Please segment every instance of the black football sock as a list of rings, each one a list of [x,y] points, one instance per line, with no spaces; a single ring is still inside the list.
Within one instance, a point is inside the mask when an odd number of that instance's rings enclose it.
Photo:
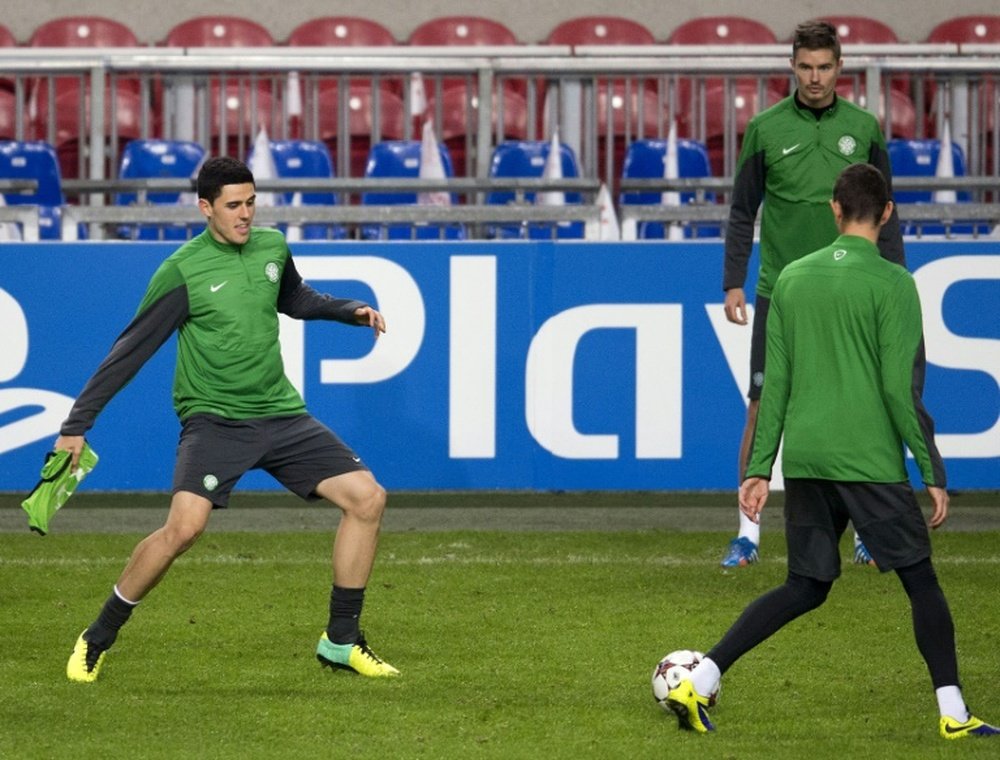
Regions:
[[[84,640],[105,650],[111,647],[117,637],[119,629],[127,622],[133,610],[137,604],[129,602],[120,597],[116,589],[105,603],[97,619],[83,634]]]
[[[365,588],[345,588],[335,585],[332,589],[330,601],[330,615],[327,630],[327,636],[333,643],[342,644],[354,644],[360,636],[359,620],[364,600]]]
[[[913,629],[918,648],[926,663],[935,688],[959,684],[958,668],[953,621],[947,601],[937,579],[931,560],[928,558],[909,567],[897,569],[897,573],[909,597],[911,604]]]

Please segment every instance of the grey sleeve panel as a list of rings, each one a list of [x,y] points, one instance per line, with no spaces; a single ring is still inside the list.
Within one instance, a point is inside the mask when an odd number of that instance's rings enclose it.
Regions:
[[[735,180],[728,224],[725,239],[725,254],[723,276],[723,290],[744,287],[753,244],[754,229],[758,210],[763,200],[766,176],[765,151],[760,151],[742,162]]]
[[[277,302],[278,311],[291,317],[304,320],[317,319],[333,320],[353,325],[357,325],[354,313],[358,308],[366,306],[364,302],[352,299],[335,298],[326,294],[320,293],[304,282],[298,272],[290,256],[284,266]]]
[[[881,228],[877,244],[883,258],[906,268],[905,255],[901,227],[897,211],[895,205],[887,223]],[[884,176],[889,186],[890,198],[892,194],[892,175],[889,155],[880,145],[873,143],[870,150],[869,163],[876,167]]]
[[[188,300],[186,286],[181,284],[137,314],[116,340],[109,352],[84,387],[59,431],[64,435],[83,435],[92,427],[97,417],[106,405],[138,372],[188,316]]]

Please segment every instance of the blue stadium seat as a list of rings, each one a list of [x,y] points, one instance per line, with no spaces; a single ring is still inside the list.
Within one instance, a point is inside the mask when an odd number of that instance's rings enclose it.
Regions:
[[[644,139],[632,141],[625,156],[622,179],[664,178],[667,139]],[[677,139],[678,175],[682,178],[712,177],[709,155],[706,146],[697,140]],[[657,191],[623,193],[620,198],[621,205],[658,205],[662,203],[662,192]],[[640,222],[637,235],[641,239],[664,239],[666,226],[660,222]],[[719,226],[700,225],[696,226],[685,226],[684,233],[685,238],[700,238],[717,237],[721,234]],[[695,193],[683,191],[680,195],[680,203],[685,204],[695,201]],[[706,192],[704,198],[705,202],[715,202],[715,194]]]
[[[891,139],[887,144],[893,177],[935,177],[942,142],[937,139]],[[929,203],[933,201],[933,191],[903,191],[895,190],[893,194],[896,203]],[[925,235],[934,234],[944,234],[946,230],[943,225],[925,223],[918,225],[912,224],[903,224],[903,234],[912,235],[918,232]],[[966,175],[964,153],[958,144],[952,142],[952,156],[954,176],[959,177]],[[973,223],[950,226],[950,232],[954,234],[989,233],[989,225]],[[972,201],[969,192],[960,191],[956,195],[959,203]]]
[[[206,156],[204,148],[195,142],[177,140],[137,139],[125,144],[119,169],[119,177],[123,179],[187,179],[193,176]],[[183,225],[124,225],[118,228],[118,236],[128,239],[151,240],[183,240],[200,231],[204,225],[193,226]],[[175,205],[181,202],[181,194],[177,192],[151,192],[146,195],[146,203],[158,205]],[[133,192],[116,194],[116,205],[132,205],[138,203],[138,194]]]
[[[332,160],[326,144],[320,141],[296,140],[270,140],[270,146],[278,176],[282,178],[332,178],[336,176]],[[302,240],[344,239],[347,231],[340,225],[308,224],[302,226]],[[336,193],[331,192],[303,192],[300,197],[302,205],[336,205],[337,201]],[[282,201],[287,205],[293,204],[294,192],[283,193]],[[253,154],[252,145],[246,163],[251,164]]]
[[[41,240],[59,240],[61,236],[61,213],[65,200],[61,185],[61,178],[56,151],[50,144],[42,141],[10,141],[0,141],[0,178],[37,180],[38,186],[36,191],[28,193],[5,193],[4,198],[7,205],[39,205],[39,235]]]
[[[371,147],[365,171],[365,177],[370,179],[387,178],[419,178],[421,142],[416,140],[389,140],[377,143]],[[411,224],[365,225],[362,229],[362,238],[368,240],[390,240],[409,239],[426,240],[446,239],[453,240],[465,238],[465,230],[461,225]],[[418,201],[417,193],[399,192],[365,192],[361,198],[362,205],[415,205]],[[454,176],[449,150],[443,143],[438,143],[445,175],[450,178]],[[452,205],[457,200],[453,194]]]
[[[506,141],[496,146],[491,159],[489,177],[494,178],[541,178],[551,147],[551,142],[547,140],[535,141]],[[559,238],[578,239],[584,237],[584,222],[561,222],[556,225],[541,222],[514,226],[501,224],[489,231],[492,236],[503,238],[551,239],[555,237]],[[564,178],[573,178],[581,176],[575,154],[568,145],[560,144],[562,174]],[[486,204],[505,205],[515,202],[515,194],[512,190],[487,193]],[[579,192],[565,192],[565,204],[579,204],[583,200]],[[524,192],[524,203],[534,203],[536,193]]]

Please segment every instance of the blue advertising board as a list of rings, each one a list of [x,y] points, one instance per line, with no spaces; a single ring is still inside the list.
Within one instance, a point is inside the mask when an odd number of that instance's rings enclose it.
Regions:
[[[392,489],[732,489],[736,486],[737,448],[745,414],[750,329],[725,322],[720,284],[723,250],[719,242],[605,244],[541,242],[303,243],[294,245],[297,269],[318,290],[369,301],[385,314],[389,332],[375,343],[369,330],[322,322],[282,321],[282,345],[287,374],[302,391],[309,409],[361,454],[383,484]],[[152,272],[174,247],[158,243],[8,244],[0,248],[0,491],[29,490],[73,400],[136,309]],[[938,439],[953,488],[1000,489],[1000,242],[910,242],[906,254],[922,297],[928,360],[925,400],[937,424]],[[175,348],[171,339],[106,408],[87,437],[102,457],[87,489],[169,490],[179,426],[169,401]],[[266,473],[250,473],[239,486],[247,490],[279,487]]]

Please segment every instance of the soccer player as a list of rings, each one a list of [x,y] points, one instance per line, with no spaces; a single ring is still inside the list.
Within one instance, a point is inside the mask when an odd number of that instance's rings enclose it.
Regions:
[[[865,161],[879,168],[891,186],[891,173],[885,141],[874,115],[836,96],[835,86],[842,67],[841,51],[835,28],[825,21],[809,21],[799,25],[794,35],[791,64],[798,85],[794,94],[752,118],[746,131],[737,167],[725,243],[723,282],[726,318],[732,323],[748,324],[744,288],[758,208],[764,202],[760,231],[760,258],[751,341],[749,404],[739,451],[739,474],[744,472],[764,378],[766,329],[769,301],[774,282],[785,265],[831,242],[838,234],[829,206],[830,192],[840,171],[849,164]],[[757,561],[761,527],[740,512],[739,534],[731,541],[721,563],[723,567],[741,567]],[[903,246],[898,217],[894,214],[880,232],[879,249],[886,259],[904,265]],[[856,535],[855,562],[871,565],[871,557]]]
[[[895,570],[910,601],[916,644],[929,670],[940,710],[939,732],[945,739],[1000,736],[1000,730],[970,715],[960,688],[952,616],[932,565],[929,534],[906,472],[903,443],[912,451],[934,506],[929,525],[937,529],[949,515],[944,466],[933,438],[933,422],[922,404],[923,337],[919,299],[913,278],[905,269],[880,258],[875,243],[893,208],[886,181],[876,168],[862,163],[845,168],[835,184],[831,206],[841,234],[832,244],[786,266],[774,285],[767,329],[767,372],[746,475],[739,492],[740,508],[749,520],[757,521],[767,501],[771,471],[782,434],[786,500],[785,511],[788,570],[786,582],[752,602],[686,680],[668,693],[668,702],[683,727],[702,732],[715,730],[705,711],[713,686],[737,659],[796,618],[822,605],[840,571],[839,541],[850,518],[882,571]]]
[[[338,436],[307,413],[302,397],[284,374],[278,337],[278,313],[301,319],[331,320],[373,328],[376,338],[387,329],[382,314],[367,304],[317,293],[298,275],[285,239],[278,230],[252,227],[255,211],[255,183],[251,171],[237,159],[219,157],[206,160],[197,177],[198,205],[206,220],[206,230],[165,259],[152,278],[136,314],[86,385],[65,420],[55,446],[72,453],[74,468],[87,432],[102,409],[176,330],[178,338],[173,400],[182,427],[175,465],[171,503],[165,524],[138,544],[96,620],[78,638],[66,668],[70,681],[95,682],[110,647],[137,604],[158,584],[177,557],[191,547],[206,527],[212,508],[226,508],[231,491],[244,472],[257,467],[270,473],[287,488],[305,499],[325,499],[340,508],[342,516],[333,546],[333,583],[328,624],[315,651],[321,664],[374,677],[395,675],[399,672],[372,652],[359,628],[365,588],[373,564],[386,493],[363,462]]]

